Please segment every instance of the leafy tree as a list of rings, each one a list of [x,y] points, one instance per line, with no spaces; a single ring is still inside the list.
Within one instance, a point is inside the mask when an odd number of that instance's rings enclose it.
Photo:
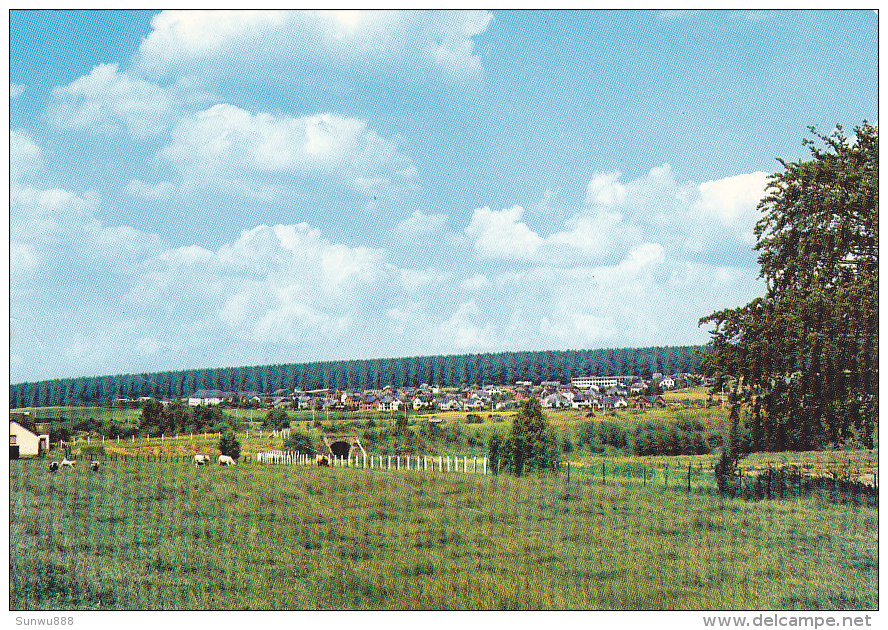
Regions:
[[[704,374],[713,378],[712,391],[728,390],[732,424],[720,466],[728,472],[748,450],[808,449],[853,442],[872,448],[878,405],[878,129],[864,121],[850,140],[839,126],[830,136],[811,131],[815,138],[805,141],[812,159],[789,163],[778,159],[784,170],[771,176],[759,209],[763,214],[755,228],[761,275],[767,282],[766,294],[739,308],[722,310],[701,319],[700,324],[713,324],[710,352],[703,359]]]
[[[501,449],[503,453],[501,458],[513,474],[520,475],[526,472],[549,470],[556,470],[560,464],[560,449],[554,430],[543,413],[539,398],[533,397],[523,402],[513,422],[508,439],[506,439]]]
[[[291,451],[296,451],[300,453],[312,455],[316,453],[316,449],[310,436],[306,434],[296,431],[291,431],[287,437],[283,440],[283,449]]]
[[[229,456],[236,460],[239,458],[241,451],[241,445],[235,436],[233,432],[229,430],[224,433],[221,437],[218,444],[218,448],[221,454]]]
[[[280,430],[290,427],[290,418],[284,409],[275,408],[270,410],[269,410],[264,421],[264,426],[271,429]]]
[[[150,427],[161,427],[161,420],[164,410],[163,405],[158,401],[154,399],[151,399],[144,404],[141,411],[139,425],[141,429],[147,429]]]

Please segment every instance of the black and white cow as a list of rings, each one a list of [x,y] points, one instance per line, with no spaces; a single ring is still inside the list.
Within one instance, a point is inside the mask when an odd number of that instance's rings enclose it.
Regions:
[[[201,454],[196,454],[194,457],[194,462],[195,466],[209,465],[210,459],[207,455]]]

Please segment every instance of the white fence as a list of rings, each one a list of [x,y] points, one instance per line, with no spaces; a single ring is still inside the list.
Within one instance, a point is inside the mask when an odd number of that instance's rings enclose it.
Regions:
[[[347,457],[325,456],[330,466],[386,470],[412,470],[450,472],[462,472],[488,474],[488,459],[484,457],[452,456],[410,455],[362,455],[357,457]],[[301,465],[314,465],[317,461],[315,456],[291,451],[276,451],[256,452],[256,461],[261,463]]]
[[[137,440],[144,440],[149,443],[153,440],[163,442],[171,440],[193,440],[195,436],[205,439],[214,438],[221,438],[222,432],[199,432],[195,433],[187,433],[163,434],[152,436],[148,435],[139,437],[138,438],[134,435],[127,437],[116,436],[107,438],[103,436],[93,437],[89,436],[78,438],[73,435],[71,444],[84,443],[88,444],[95,443],[99,443],[103,444],[107,442],[112,443],[128,442],[133,443]],[[259,438],[287,438],[290,434],[290,429],[274,430],[261,430],[253,430],[253,436],[258,435]],[[250,431],[248,430],[243,434],[236,434],[236,437],[250,438]]]

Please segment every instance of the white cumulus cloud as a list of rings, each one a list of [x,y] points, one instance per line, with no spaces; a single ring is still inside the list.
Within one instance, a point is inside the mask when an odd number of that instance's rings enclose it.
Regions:
[[[421,72],[431,70],[441,77],[455,80],[476,79],[483,73],[481,61],[475,49],[475,38],[485,32],[493,18],[489,12],[465,11],[417,12],[412,11],[165,11],[152,18],[152,30],[142,42],[136,60],[137,66],[150,75],[161,77],[176,73],[210,76],[225,74],[237,68],[263,72],[255,62],[261,57],[267,72],[293,61],[302,61],[365,68],[369,66],[414,67]]]
[[[443,230],[447,221],[447,216],[443,214],[426,214],[419,210],[415,210],[409,217],[401,221],[396,225],[395,232],[402,235],[409,236],[421,236],[435,234],[440,234]]]
[[[488,207],[478,208],[474,210],[470,223],[465,229],[465,234],[474,240],[474,248],[483,258],[532,259],[543,243],[543,239],[521,220],[524,210],[521,206],[516,205],[510,208],[495,212]]]
[[[262,113],[254,114],[229,104],[219,104],[182,119],[171,132],[171,140],[161,151],[161,155],[175,165],[186,180],[215,181],[218,177],[236,180],[262,173],[338,173],[347,178],[360,190],[365,189],[368,177],[382,173],[392,177],[411,166],[409,158],[400,151],[395,143],[380,136],[370,128],[365,120],[344,117],[330,113],[299,117]]]
[[[46,111],[50,121],[59,128],[85,130],[109,134],[124,130],[138,138],[145,138],[159,134],[167,130],[176,108],[175,101],[165,89],[155,84],[120,71],[117,64],[99,64],[87,75],[80,77],[66,86],[58,86],[53,91],[53,101]]]

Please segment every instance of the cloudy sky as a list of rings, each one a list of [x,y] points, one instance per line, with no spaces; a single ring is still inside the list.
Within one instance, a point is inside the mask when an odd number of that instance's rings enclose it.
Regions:
[[[14,382],[72,376],[301,361],[490,351],[700,344],[709,337],[697,320],[716,309],[740,305],[761,293],[752,232],[767,174],[779,169],[775,158],[799,159],[808,124],[825,129],[877,119],[877,19],[874,12],[296,13],[11,12],[10,23],[10,380]]]

